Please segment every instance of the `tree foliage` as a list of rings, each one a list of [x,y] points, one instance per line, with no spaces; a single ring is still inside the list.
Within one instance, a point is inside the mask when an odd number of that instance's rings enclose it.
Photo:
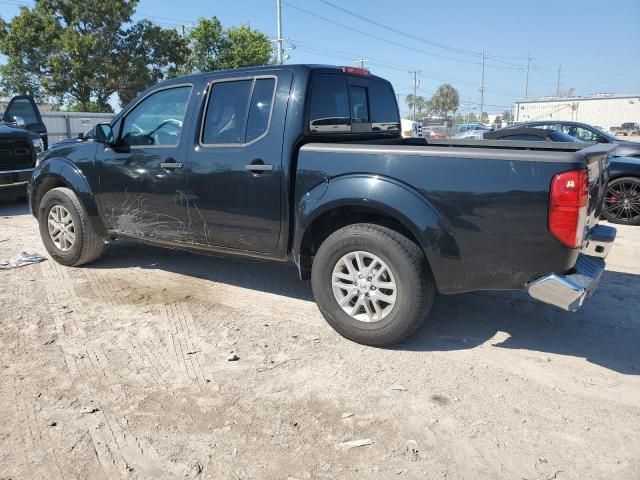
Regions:
[[[217,17],[208,18],[201,18],[195,27],[189,31],[187,38],[190,46],[190,52],[184,69],[184,73],[211,71],[269,64],[272,57],[272,46],[268,37],[263,33],[252,29],[246,25],[224,29],[221,23]]]
[[[432,113],[431,108],[430,101],[421,96],[415,96],[412,94],[407,95],[405,100],[407,105],[411,112],[411,116],[413,117],[413,111],[415,105],[416,118],[412,118],[412,120],[417,121],[418,118],[429,116]]]
[[[114,93],[124,105],[146,88],[163,79],[185,73],[260,65],[270,63],[272,47],[267,35],[245,26],[224,29],[217,18],[203,19],[183,38],[174,30],[160,27],[147,20],[133,21],[137,0],[36,0],[32,7],[21,7],[19,14],[9,21],[0,20],[0,53],[6,56],[6,63],[0,66],[0,87],[12,93],[30,94],[39,99],[50,97],[72,109],[91,111],[110,111]]]
[[[459,100],[459,93],[451,84],[444,84],[438,87],[438,88],[430,100],[430,104],[433,112],[444,118],[448,118],[450,112],[453,113],[458,109],[460,101]]]
[[[513,120],[513,115],[511,111],[509,110],[505,110],[501,115],[502,120],[505,122],[512,122]]]

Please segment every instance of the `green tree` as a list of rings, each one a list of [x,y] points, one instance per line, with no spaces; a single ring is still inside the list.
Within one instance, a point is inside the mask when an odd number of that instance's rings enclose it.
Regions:
[[[405,99],[407,105],[411,113],[412,120],[416,121],[419,118],[427,116],[431,113],[430,101],[421,96],[415,96],[412,94],[408,94]],[[414,105],[415,107],[415,118],[413,118]]]
[[[444,84],[439,86],[430,101],[431,107],[435,113],[444,118],[449,118],[449,112],[454,113],[458,109],[460,101],[459,100],[459,93],[451,84]]]
[[[501,115],[503,121],[508,122],[512,122],[513,120],[513,115],[511,111],[509,110],[505,110]]]
[[[467,117],[467,122],[465,123],[476,123],[478,122],[478,118],[476,114],[474,112],[470,112]]]
[[[269,64],[272,59],[272,46],[268,36],[245,25],[224,29],[221,23],[217,17],[199,19],[197,24],[186,36],[190,46],[190,52],[184,69],[184,73],[212,71]]]
[[[478,120],[482,123],[488,123],[488,113],[483,111],[480,115],[480,120]]]
[[[110,111],[109,98],[116,93],[126,102],[140,91],[176,71],[186,60],[186,41],[181,40],[173,30],[160,29],[147,21],[133,22],[132,17],[139,0],[36,0],[34,7],[22,7],[19,14],[10,21],[0,24],[0,50],[7,58],[7,64],[0,67],[1,85],[11,92],[32,94],[39,98],[52,97],[74,109],[97,111]]]

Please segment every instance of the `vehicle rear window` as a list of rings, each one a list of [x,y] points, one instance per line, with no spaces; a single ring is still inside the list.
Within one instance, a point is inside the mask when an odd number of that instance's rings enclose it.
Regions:
[[[369,101],[371,112],[372,130],[377,131],[399,132],[400,128],[400,123],[395,96],[391,87],[387,84],[377,81],[371,81],[369,91]]]
[[[310,131],[317,134],[344,133],[400,132],[400,120],[398,114],[396,100],[392,90],[387,83],[376,80],[357,77],[352,78],[347,75],[333,74],[320,74],[315,77],[312,87],[310,105]]]
[[[233,81],[227,81],[213,84],[209,98],[201,138],[201,144],[208,145],[242,144],[255,140],[267,132],[273,106],[273,100],[276,81],[275,78],[259,78],[254,80],[250,79]]]
[[[351,131],[350,124],[350,106],[346,75],[320,74],[315,79],[313,83],[310,110],[310,130],[314,133],[347,133]]]

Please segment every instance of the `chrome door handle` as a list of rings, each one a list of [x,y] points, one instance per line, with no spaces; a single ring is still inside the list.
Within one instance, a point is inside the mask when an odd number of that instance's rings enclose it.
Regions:
[[[183,167],[183,163],[175,162],[164,162],[160,164],[160,167],[164,169],[178,169]]]
[[[245,171],[258,172],[273,171],[274,168],[273,165],[267,164],[250,164],[245,166]]]

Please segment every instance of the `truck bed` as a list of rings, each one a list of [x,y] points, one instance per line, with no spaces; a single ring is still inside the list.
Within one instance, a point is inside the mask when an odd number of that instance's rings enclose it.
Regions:
[[[300,149],[298,168],[302,184],[295,191],[303,192],[324,191],[323,197],[338,189],[341,195],[348,195],[346,178],[375,175],[376,181],[369,181],[369,189],[366,193],[372,205],[380,195],[391,205],[396,201],[392,197],[399,188],[419,197],[425,210],[432,210],[438,218],[437,227],[413,233],[425,250],[440,292],[447,293],[492,289],[521,289],[535,277],[554,271],[559,273],[569,271],[575,266],[580,249],[569,249],[551,235],[547,227],[550,181],[559,172],[589,167],[590,183],[589,228],[596,226],[606,179],[603,174],[608,156],[614,146],[598,145],[582,149],[574,144],[545,144],[541,142],[456,140],[428,141],[409,139],[362,142],[326,143],[309,143]],[[351,185],[354,194],[366,195]],[[298,202],[311,200],[298,198]]]

